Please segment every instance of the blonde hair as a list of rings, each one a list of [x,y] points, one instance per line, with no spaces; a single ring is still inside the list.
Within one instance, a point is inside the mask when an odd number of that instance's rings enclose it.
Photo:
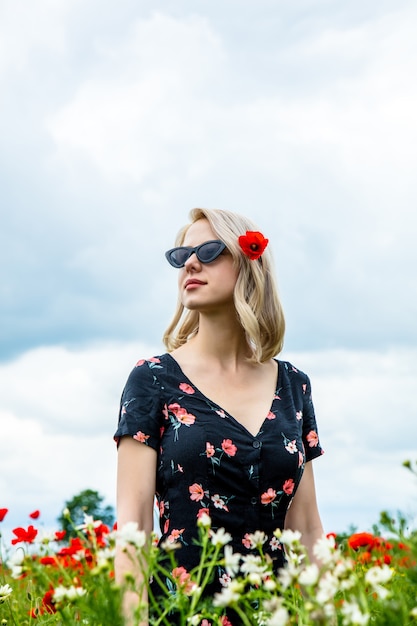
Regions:
[[[190,223],[180,230],[175,241],[176,246],[182,245],[189,227],[199,219],[207,219],[216,237],[225,243],[238,268],[238,276],[234,291],[234,302],[239,321],[246,334],[247,340],[252,349],[251,361],[261,363],[275,356],[282,350],[285,328],[284,314],[278,295],[274,273],[272,255],[268,246],[260,259],[255,261],[249,259],[242,251],[237,238],[249,231],[259,230],[250,220],[238,214],[223,210],[194,208],[190,212]],[[174,316],[163,337],[164,344],[169,352],[178,348],[198,332],[199,312],[185,309],[179,298]]]

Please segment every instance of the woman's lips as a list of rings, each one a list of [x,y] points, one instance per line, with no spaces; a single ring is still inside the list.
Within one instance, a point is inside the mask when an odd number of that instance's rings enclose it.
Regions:
[[[195,288],[201,285],[204,285],[205,283],[196,279],[190,279],[186,281],[184,287],[186,290],[190,289]]]

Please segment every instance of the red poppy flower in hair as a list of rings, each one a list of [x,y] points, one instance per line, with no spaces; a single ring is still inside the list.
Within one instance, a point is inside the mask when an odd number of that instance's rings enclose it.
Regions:
[[[243,235],[238,238],[239,244],[243,252],[249,259],[254,260],[258,259],[263,253],[267,245],[269,240],[264,237],[262,233],[254,231],[247,231],[245,235]]]

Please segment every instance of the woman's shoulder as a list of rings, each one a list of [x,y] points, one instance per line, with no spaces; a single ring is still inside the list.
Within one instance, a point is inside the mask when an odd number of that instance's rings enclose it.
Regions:
[[[150,380],[154,380],[163,374],[168,367],[169,363],[169,354],[160,354],[162,355],[153,356],[145,358],[141,358],[136,362],[131,371],[128,379],[130,382],[134,382]]]
[[[294,366],[292,362],[286,360],[282,360],[276,359],[278,363],[280,370],[283,375],[287,377],[291,380],[301,381],[303,383],[309,383],[309,378],[307,374],[296,366]]]
[[[163,354],[139,359],[136,363],[134,367],[135,368],[146,366],[150,368],[162,369],[166,362],[168,356],[168,352]]]

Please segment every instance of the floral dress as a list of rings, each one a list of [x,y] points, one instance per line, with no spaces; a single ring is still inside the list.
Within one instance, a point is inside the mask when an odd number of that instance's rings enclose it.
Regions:
[[[232,535],[231,545],[234,551],[246,554],[251,551],[250,534],[260,529],[269,536],[264,548],[279,568],[284,562],[282,547],[272,531],[283,527],[287,510],[300,482],[306,462],[323,453],[318,437],[309,378],[286,361],[279,361],[276,390],[270,408],[258,433],[254,436],[230,414],[203,394],[182,371],[176,360],[169,353],[139,361],[129,376],[122,395],[118,427],[114,437],[117,442],[124,436],[129,436],[158,451],[156,494],[160,514],[161,542],[179,542],[183,548],[176,551],[177,563],[189,570],[199,563],[199,549],[192,540],[198,536],[197,519],[205,512],[211,517],[213,529],[223,528]]]

